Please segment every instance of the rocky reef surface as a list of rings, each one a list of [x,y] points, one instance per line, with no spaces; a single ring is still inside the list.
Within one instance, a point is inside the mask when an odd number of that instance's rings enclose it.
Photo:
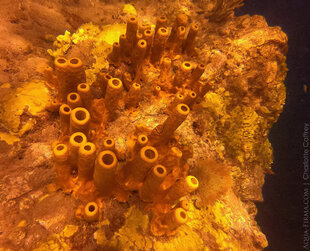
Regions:
[[[1,1],[0,30],[5,35],[0,42],[0,213],[0,247],[6,250],[261,250],[269,244],[255,221],[256,209],[255,202],[264,200],[261,192],[266,174],[272,174],[272,149],[267,137],[270,129],[281,113],[285,100],[285,89],[287,38],[279,27],[269,27],[262,16],[234,16],[233,10],[241,5],[243,1],[132,1],[129,5],[122,2],[81,0],[75,1]],[[103,140],[108,136],[116,143],[112,151],[119,163],[117,189],[103,196],[107,188],[95,182],[83,182],[80,164],[72,164],[67,180],[54,155],[59,144],[70,147],[69,139],[72,133],[81,131],[96,145],[98,153],[106,150]],[[134,173],[135,168],[126,166],[126,162],[138,162],[136,143],[140,134],[149,136],[150,146],[158,150],[158,163],[168,169],[170,163],[172,170],[162,187],[165,192],[157,190],[150,202],[143,190],[150,192],[154,190],[144,187],[145,177],[126,180],[127,169]],[[57,64],[77,58],[83,62],[82,78],[73,75],[76,89],[79,82],[90,87],[91,99],[87,99],[78,89],[72,90],[82,97],[82,103],[76,106],[72,100],[66,100],[68,90],[60,89],[67,81]],[[121,34],[129,35],[128,17],[135,17],[142,37],[133,37],[135,41],[147,40],[145,29],[155,33],[150,49],[122,47]],[[72,111],[81,106],[87,107],[91,116],[89,127],[81,127],[73,122],[65,122],[59,118],[59,108],[65,102]],[[162,50],[160,38],[156,48],[156,28],[159,17],[167,17],[167,23],[162,26],[171,35],[176,30],[175,38],[169,38]],[[103,78],[108,75],[121,81],[124,90],[115,102],[115,92],[110,95]],[[199,186],[194,189],[171,189],[189,176],[198,178]],[[178,122],[174,112],[178,104],[184,104],[191,111]],[[93,220],[84,209],[88,202],[94,202],[99,214]],[[186,221],[177,223],[172,214],[180,207],[186,212]],[[189,30],[195,30],[195,23],[199,28],[193,44],[188,42]],[[194,73],[200,66],[203,70],[197,79]],[[117,51],[115,41],[120,43],[120,54],[112,53]],[[186,18],[180,18],[181,25],[176,25],[180,13]],[[134,84],[141,87],[141,92],[135,92]],[[163,124],[167,133],[160,134]],[[186,72],[187,63],[191,73]],[[195,93],[195,98],[191,99],[191,93]],[[186,32],[182,33],[182,25]]]

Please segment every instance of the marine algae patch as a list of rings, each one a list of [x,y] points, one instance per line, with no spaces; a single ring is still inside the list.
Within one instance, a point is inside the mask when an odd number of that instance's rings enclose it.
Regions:
[[[45,82],[40,80],[32,80],[31,82],[27,82],[22,84],[21,86],[14,90],[10,90],[9,94],[1,101],[0,120],[9,131],[12,135],[21,136],[26,132],[32,129],[35,123],[35,119],[31,117],[25,121],[21,122],[21,117],[24,113],[34,117],[39,115],[44,110],[46,105],[50,102],[50,97],[49,92],[45,85]],[[16,141],[15,139],[11,138],[10,140]]]

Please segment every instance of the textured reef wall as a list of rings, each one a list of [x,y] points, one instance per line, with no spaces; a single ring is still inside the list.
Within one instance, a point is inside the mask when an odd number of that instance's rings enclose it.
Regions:
[[[234,16],[234,9],[242,5],[242,1],[224,1],[206,0],[202,1],[133,1],[129,4],[100,1],[65,1],[50,3],[31,1],[21,3],[14,22],[23,24],[26,36],[31,42],[41,37],[48,45],[45,57],[32,56],[27,59],[28,65],[16,82],[8,78],[2,82],[0,147],[7,156],[1,163],[1,204],[0,237],[4,248],[23,250],[263,250],[269,243],[255,221],[257,210],[254,202],[263,201],[262,188],[266,174],[272,174],[272,149],[267,135],[282,111],[286,96],[285,89],[287,38],[279,27],[269,27],[262,16]],[[33,34],[27,27],[31,19],[40,34]],[[54,38],[50,33],[62,34]]]

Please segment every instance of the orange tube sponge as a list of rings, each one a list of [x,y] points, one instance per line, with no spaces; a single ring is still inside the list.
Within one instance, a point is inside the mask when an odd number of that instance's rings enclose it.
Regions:
[[[169,42],[174,42],[176,38],[178,27],[182,26],[186,27],[188,23],[188,19],[187,15],[183,14],[179,14],[176,18],[174,25],[171,30],[171,32],[169,38]]]
[[[69,159],[70,163],[74,166],[77,164],[78,160],[78,156],[79,148],[85,144],[86,144],[87,140],[86,135],[81,132],[76,132],[71,135],[69,139]]]
[[[157,217],[154,218],[151,223],[150,228],[153,235],[158,236],[167,235],[171,235],[175,234],[178,227],[186,223],[188,218],[187,215],[186,211],[182,208],[177,207],[179,208],[175,208],[169,212],[164,215]]]
[[[78,58],[72,58],[68,61],[64,58],[60,57],[55,59],[54,64],[55,64],[56,74],[58,82],[58,90],[59,98],[61,101],[65,101],[68,94],[68,93],[73,92],[76,90],[77,85],[81,83],[86,82],[86,76],[83,65],[82,61]]]
[[[82,132],[86,135],[88,135],[89,126],[90,118],[90,114],[87,109],[81,107],[77,107],[71,111],[70,118],[70,132],[71,134],[75,132]]]
[[[125,186],[130,190],[135,190],[139,188],[142,184],[143,181],[146,176],[147,173],[151,167],[152,166],[157,162],[158,157],[158,153],[156,149],[154,147],[150,146],[146,146],[140,149],[139,155],[135,157],[132,161],[128,162],[126,166],[125,167],[125,181],[126,179]]]
[[[136,140],[134,147],[134,151],[135,153],[139,153],[142,147],[146,146],[148,143],[148,139],[147,135],[143,134],[139,134],[137,138],[137,142]]]
[[[103,150],[107,150],[114,151],[115,149],[115,143],[114,139],[113,139],[109,137],[105,137],[103,141]]]
[[[98,220],[99,218],[99,208],[96,202],[90,202],[85,206],[84,211],[84,219],[88,222],[93,222]]]
[[[161,87],[158,85],[157,85],[153,88],[153,92],[155,96],[159,96],[161,91]]]
[[[148,23],[144,23],[140,25],[139,28],[139,33],[144,34],[144,31],[148,29],[151,29],[151,25]]]
[[[83,106],[87,108],[90,108],[92,100],[92,95],[91,93],[89,84],[85,83],[82,83],[78,85],[77,90],[81,98]]]
[[[185,40],[186,36],[186,30],[184,26],[179,26],[177,29],[176,37],[172,43],[171,47],[171,51],[173,51],[175,53],[180,54],[182,51],[182,46]]]
[[[135,49],[133,57],[133,62],[136,67],[138,67],[141,63],[145,56],[145,55],[147,48],[147,42],[145,40],[141,39],[137,42]]]
[[[169,188],[165,197],[163,200],[169,203],[172,203],[184,196],[194,191],[198,188],[199,184],[198,180],[193,176],[188,176],[185,178],[183,178],[177,181],[176,182],[171,188]]]
[[[114,42],[113,44],[113,48],[111,53],[108,56],[108,57],[111,61],[113,64],[113,62],[115,63],[119,62],[121,54],[121,48],[119,43],[118,42]]]
[[[110,74],[106,73],[104,73],[100,72],[97,77],[97,81],[100,87],[102,93],[102,97],[105,97],[107,85],[109,80],[113,78],[112,77]]]
[[[83,64],[81,60],[78,58],[71,58],[70,60],[69,58],[68,64],[71,71],[75,71],[77,74],[81,73],[83,68]],[[81,75],[85,75],[85,71],[84,74]]]
[[[160,189],[160,185],[166,176],[167,172],[165,167],[161,165],[156,165],[156,166],[152,168],[151,172],[148,173],[145,180],[139,190],[139,195],[142,200],[146,202],[151,202],[153,201],[155,196],[159,194]]]
[[[169,231],[170,230],[174,230],[180,226],[186,223],[188,218],[187,215],[186,211],[182,208],[176,208],[162,217],[161,222],[164,225],[168,226]]]
[[[146,58],[149,54],[152,46],[152,42],[154,34],[154,31],[150,29],[146,29],[143,33],[143,38],[147,43],[147,49],[145,55]]]
[[[191,84],[193,84],[200,79],[201,76],[204,72],[206,67],[205,65],[201,63],[200,65],[199,63],[193,71],[191,77]]]
[[[122,58],[123,57],[125,57],[129,55],[132,48],[132,46],[130,46],[130,44],[126,35],[125,34],[121,34],[119,38],[120,50]]]
[[[148,139],[147,135],[143,134],[139,134],[135,141],[129,146],[128,147],[127,161],[132,161],[139,153],[142,147],[146,146],[148,143]]]
[[[194,85],[194,89],[198,91],[196,91],[197,93],[197,97],[199,98],[203,98],[207,92],[211,90],[212,89],[212,85],[210,83],[201,81],[199,81]]]
[[[126,100],[126,107],[136,107],[138,104],[141,98],[141,85],[137,83],[133,83],[127,95]]]
[[[167,154],[163,160],[161,160],[161,164],[162,162],[164,166],[165,165],[167,172],[168,173],[164,181],[162,182],[161,187],[162,190],[166,190],[172,186],[176,181],[178,178],[182,176],[183,163],[182,162],[183,153],[182,152],[179,148],[175,147],[171,147],[171,148],[167,153]]]
[[[204,82],[200,82],[202,83],[201,86],[200,92],[199,95],[200,97],[204,97],[206,93],[210,91],[212,89],[212,85],[208,83]]]
[[[167,27],[167,17],[165,16],[159,16],[156,21],[155,31],[155,35],[157,33],[158,29],[163,27]]]
[[[71,109],[73,109],[77,107],[81,107],[82,106],[82,102],[81,98],[79,94],[75,92],[72,92],[67,95],[67,104],[69,105]]]
[[[57,177],[56,179],[56,183],[61,186],[66,187],[68,184],[71,173],[71,167],[69,163],[69,151],[66,145],[64,144],[58,144],[54,147],[53,151],[55,163],[54,165],[56,172]]]
[[[177,92],[174,96],[173,100],[168,107],[169,112],[170,111],[174,110],[177,105],[181,103],[184,103],[185,98],[182,94],[178,93]]]
[[[124,72],[123,77],[123,81],[124,87],[128,92],[129,90],[132,85],[133,80],[132,79],[131,74],[128,72]]]
[[[197,35],[199,28],[198,24],[194,23],[190,26],[190,29],[185,42],[183,48],[183,50],[187,52],[187,53],[191,53],[193,49],[194,45],[194,41]]]
[[[171,59],[167,57],[164,57],[161,64],[160,69],[160,79],[163,80],[167,79],[169,77],[171,68]]]
[[[188,200],[187,199],[183,199],[179,201],[175,207],[176,208],[181,208],[187,211],[189,210],[190,206],[190,204]]]
[[[109,195],[113,192],[113,188],[115,183],[115,172],[118,162],[117,158],[114,152],[113,152],[109,150],[104,150],[98,154],[95,164],[94,174],[93,177],[96,188],[100,193],[105,195]]]
[[[106,88],[105,104],[108,111],[109,111],[110,119],[114,119],[116,114],[116,111],[118,107],[118,102],[122,95],[123,85],[121,80],[117,78],[113,78],[108,81],[107,90]]]
[[[86,81],[86,75],[82,61],[78,58],[72,58],[68,60],[68,64],[70,71],[70,82],[68,83],[75,92],[76,89],[78,84],[87,82]]]
[[[173,167],[178,167],[179,169],[180,165],[182,156],[182,151],[177,147],[171,147],[164,159],[163,158],[162,162],[165,166],[168,174],[169,173],[171,172]]]
[[[59,109],[60,121],[60,127],[63,134],[67,134],[69,133],[70,121],[71,108],[66,104],[62,104]]]
[[[58,96],[61,101],[66,101],[67,95],[69,92],[74,91],[75,91],[73,87],[72,87],[67,84],[68,80],[69,72],[69,67],[68,62],[65,58],[61,57],[59,57],[54,60],[55,70],[56,75],[58,83]]]
[[[186,82],[189,78],[191,74],[192,68],[192,63],[187,61],[184,61],[181,65],[179,69],[177,71],[173,82],[174,86],[178,87],[182,87]]]
[[[87,143],[81,146],[80,146],[78,154],[78,175],[79,179],[84,180],[91,180],[93,176],[94,162],[95,162],[96,154],[96,148],[94,144],[90,142],[87,142]]]
[[[165,48],[166,43],[168,38],[168,32],[167,28],[163,28],[162,26],[157,32],[155,36],[153,45],[151,53],[151,63],[154,64],[160,61]]]
[[[196,92],[192,91],[190,91],[186,96],[184,100],[184,103],[188,105],[189,107],[193,104],[197,97],[197,96]]]
[[[138,41],[142,39],[143,38],[143,34],[139,32],[137,32],[136,36],[136,40],[134,41]]]
[[[126,32],[126,36],[131,48],[132,48],[136,40],[136,35],[138,28],[138,22],[137,17],[136,17],[133,15],[129,15],[127,21]]]
[[[183,122],[186,118],[190,111],[189,107],[187,105],[183,104],[178,104],[172,111],[170,115],[164,122],[162,126],[160,126],[159,132],[163,141],[169,139],[174,132]],[[155,132],[156,135],[158,129]]]

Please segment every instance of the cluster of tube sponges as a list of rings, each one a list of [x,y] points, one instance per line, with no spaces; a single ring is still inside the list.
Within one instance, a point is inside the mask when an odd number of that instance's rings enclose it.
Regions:
[[[167,18],[163,16],[159,17],[154,30],[147,24],[138,25],[137,19],[134,15],[128,18],[126,34],[121,35],[118,42],[114,42],[112,51],[109,55],[110,64],[119,67],[122,63],[131,66],[131,71],[123,74],[123,81],[119,78],[114,78],[108,73],[98,73],[96,84],[100,87],[100,95],[99,99],[104,101],[104,111],[107,115],[109,121],[113,121],[117,116],[118,105],[120,100],[124,100],[127,108],[137,108],[141,99],[142,89],[146,88],[140,78],[143,65],[147,62],[160,69],[160,74],[153,87],[155,94],[163,91],[174,96],[167,108],[168,119],[151,130],[136,131],[132,136],[124,158],[115,147],[114,139],[103,134],[99,141],[98,133],[94,132],[102,120],[95,119],[97,106],[90,87],[86,82],[85,70],[83,64],[79,58],[68,59],[61,57],[55,59],[55,73],[58,84],[58,100],[62,103],[59,109],[61,133],[59,143],[54,146],[55,167],[57,174],[57,184],[64,189],[71,189],[78,183],[80,187],[89,182],[94,185],[96,195],[91,197],[114,196],[124,202],[126,197],[120,197],[133,191],[137,191],[141,200],[152,205],[154,215],[151,225],[151,230],[154,235],[168,235],[174,233],[176,229],[187,221],[188,200],[179,200],[198,188],[198,180],[193,176],[188,175],[187,159],[191,157],[190,149],[177,144],[173,146],[168,144],[175,131],[187,117],[191,108],[199,98],[203,97],[211,87],[199,80],[205,69],[204,64],[194,64],[189,61],[184,61],[177,70],[173,77],[170,58],[173,54],[180,53],[192,54],[194,50],[194,41],[198,31],[198,24],[192,24],[186,33],[186,28],[188,20],[186,15],[180,14],[177,18],[175,23],[170,32],[167,26]],[[98,220],[100,209],[95,201],[88,201],[84,211],[84,218],[88,221]],[[72,177],[77,172],[77,182]],[[97,114],[103,114],[102,110]]]

